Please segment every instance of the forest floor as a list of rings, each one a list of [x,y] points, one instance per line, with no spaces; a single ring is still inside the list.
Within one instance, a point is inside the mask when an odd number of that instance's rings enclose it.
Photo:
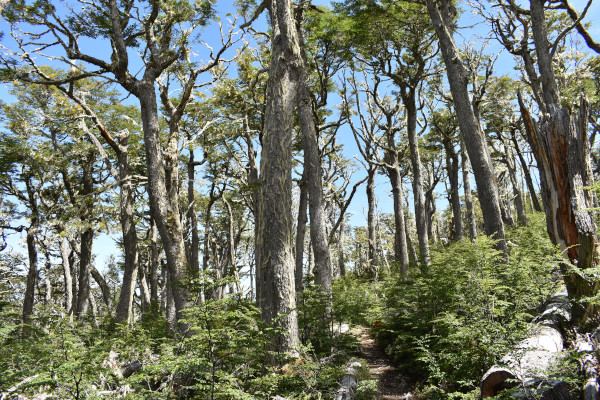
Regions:
[[[378,379],[378,387],[382,400],[408,400],[412,397],[410,391],[410,387],[405,378],[397,371],[384,351],[381,347],[379,347],[367,329],[363,327],[354,331],[361,344],[361,349],[362,357],[367,361],[370,372],[374,379]]]

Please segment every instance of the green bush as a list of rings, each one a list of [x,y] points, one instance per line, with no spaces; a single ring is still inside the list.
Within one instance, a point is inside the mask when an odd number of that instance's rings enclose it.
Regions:
[[[416,381],[426,382],[442,391],[441,399],[453,392],[466,393],[478,388],[480,377],[525,334],[528,322],[541,311],[543,305],[557,289],[556,272],[559,255],[545,234],[543,215],[533,215],[530,225],[506,232],[510,253],[508,262],[504,263],[501,255],[494,247],[494,241],[482,235],[474,241],[461,241],[442,248],[433,248],[431,252],[432,266],[412,269],[409,276],[391,275],[385,283],[384,307],[385,313],[383,326],[375,330],[378,339],[387,345],[387,351],[408,375]]]
[[[382,302],[383,286],[381,282],[377,281],[373,281],[357,275],[353,273],[349,273],[344,277],[339,278],[334,282],[333,289],[333,302],[334,316],[337,321],[344,322],[355,325],[370,326],[380,319],[383,313],[384,302]]]

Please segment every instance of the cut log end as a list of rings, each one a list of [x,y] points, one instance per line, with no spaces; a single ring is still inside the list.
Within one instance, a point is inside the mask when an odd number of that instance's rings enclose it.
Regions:
[[[482,398],[486,398],[493,397],[499,394],[500,391],[512,388],[518,385],[518,382],[515,375],[509,370],[505,368],[496,367],[489,370],[483,378],[481,385],[481,394]]]

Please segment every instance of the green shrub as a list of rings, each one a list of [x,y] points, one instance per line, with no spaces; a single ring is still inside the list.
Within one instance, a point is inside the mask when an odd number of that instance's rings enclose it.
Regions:
[[[533,215],[530,225],[506,232],[510,253],[508,262],[504,263],[501,255],[494,247],[494,241],[482,235],[474,241],[461,241],[442,248],[431,248],[431,267],[413,269],[408,277],[396,275],[389,277],[385,283],[385,314],[383,326],[375,331],[379,340],[386,344],[388,352],[407,374],[416,381],[424,381],[443,392],[445,396],[453,392],[466,393],[476,389],[483,374],[525,334],[528,322],[541,311],[542,306],[557,289],[556,272],[559,255],[545,234],[543,215]]]

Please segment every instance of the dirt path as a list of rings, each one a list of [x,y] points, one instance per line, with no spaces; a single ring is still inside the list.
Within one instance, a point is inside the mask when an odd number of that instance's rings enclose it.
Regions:
[[[407,400],[411,398],[410,387],[400,374],[395,370],[385,352],[379,347],[371,336],[365,327],[355,331],[355,333],[361,343],[361,350],[363,358],[367,361],[370,371],[373,377],[378,380],[379,390],[383,400]]]

